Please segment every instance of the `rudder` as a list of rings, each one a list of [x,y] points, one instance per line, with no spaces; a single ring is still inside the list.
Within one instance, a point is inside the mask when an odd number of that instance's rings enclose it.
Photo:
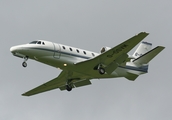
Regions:
[[[152,46],[152,44],[147,42],[141,42],[141,43],[136,50],[132,56],[135,58],[137,58],[141,56],[151,50]]]

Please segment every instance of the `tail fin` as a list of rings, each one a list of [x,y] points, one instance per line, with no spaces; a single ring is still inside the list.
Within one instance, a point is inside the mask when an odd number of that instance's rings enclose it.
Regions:
[[[153,44],[146,42],[142,42],[138,47],[132,56],[135,58],[137,58],[148,52],[150,49],[151,51],[152,45]]]
[[[157,55],[166,47],[161,46],[157,46],[157,47],[151,50],[152,45],[151,43],[143,42],[138,46],[138,47],[132,56],[133,56],[134,59],[130,59],[132,60],[130,61],[133,65],[134,63],[134,65],[139,72],[134,71],[133,73],[133,71],[129,71],[127,72],[127,76],[125,78],[129,79],[127,80],[131,80],[133,81],[141,74],[147,73],[148,69],[148,63]]]

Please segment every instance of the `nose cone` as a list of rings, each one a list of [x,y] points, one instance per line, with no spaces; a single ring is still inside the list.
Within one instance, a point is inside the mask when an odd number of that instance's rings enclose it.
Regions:
[[[14,53],[16,51],[15,47],[11,47],[10,50],[11,53]]]
[[[10,48],[11,53],[15,54],[16,53],[20,53],[23,49],[23,45],[17,45],[19,46],[14,46]]]
[[[26,56],[23,51],[23,45],[17,45],[19,46],[14,46],[10,48],[10,52],[15,56],[22,58]]]
[[[17,52],[17,48],[18,47],[14,46],[10,48],[10,52],[13,53]]]

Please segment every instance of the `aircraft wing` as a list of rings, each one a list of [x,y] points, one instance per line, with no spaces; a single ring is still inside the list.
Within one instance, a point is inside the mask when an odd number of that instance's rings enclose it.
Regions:
[[[59,88],[61,90],[66,90],[66,84],[67,80],[72,80],[72,83],[73,87],[72,85],[73,89],[75,87],[79,87],[87,85],[89,85],[92,83],[88,80],[92,79],[90,77],[83,75],[79,73],[67,71],[63,70],[58,77],[54,78],[54,79],[39,86],[21,95],[25,96],[29,96],[44,92]]]
[[[86,69],[94,68],[94,69],[100,64],[102,64],[106,66],[105,69],[108,69],[105,71],[109,71],[110,74],[114,69],[116,69],[117,68],[117,65],[116,66],[116,68],[115,68],[112,70],[110,66],[115,66],[116,63],[117,64],[119,64],[123,63],[128,57],[127,53],[133,48],[148,35],[148,33],[142,32],[137,35],[129,39],[118,45],[103,53],[97,56],[92,59],[91,59],[81,62],[75,64],[79,67],[80,66],[82,70],[82,66],[86,66],[83,68]]]

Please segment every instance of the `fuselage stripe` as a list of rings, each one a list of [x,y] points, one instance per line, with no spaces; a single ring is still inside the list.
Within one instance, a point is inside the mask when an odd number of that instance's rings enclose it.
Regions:
[[[74,54],[61,51],[52,50],[52,49],[38,48],[28,48],[31,49],[35,49],[40,50],[49,51],[55,53],[56,52],[60,54],[64,54],[77,57],[86,59],[90,59],[92,57],[90,57],[79,55]]]
[[[57,52],[60,54],[64,54],[72,56],[86,59],[90,59],[92,57],[88,57],[74,54],[61,51],[56,51],[51,49],[39,48],[28,48],[31,49],[35,49],[40,50],[49,51],[54,53]],[[148,66],[146,66],[141,68],[137,67],[128,66],[122,67],[124,66],[117,66],[120,68],[131,70],[142,72],[148,73],[146,72],[148,72],[147,69],[148,71]]]

